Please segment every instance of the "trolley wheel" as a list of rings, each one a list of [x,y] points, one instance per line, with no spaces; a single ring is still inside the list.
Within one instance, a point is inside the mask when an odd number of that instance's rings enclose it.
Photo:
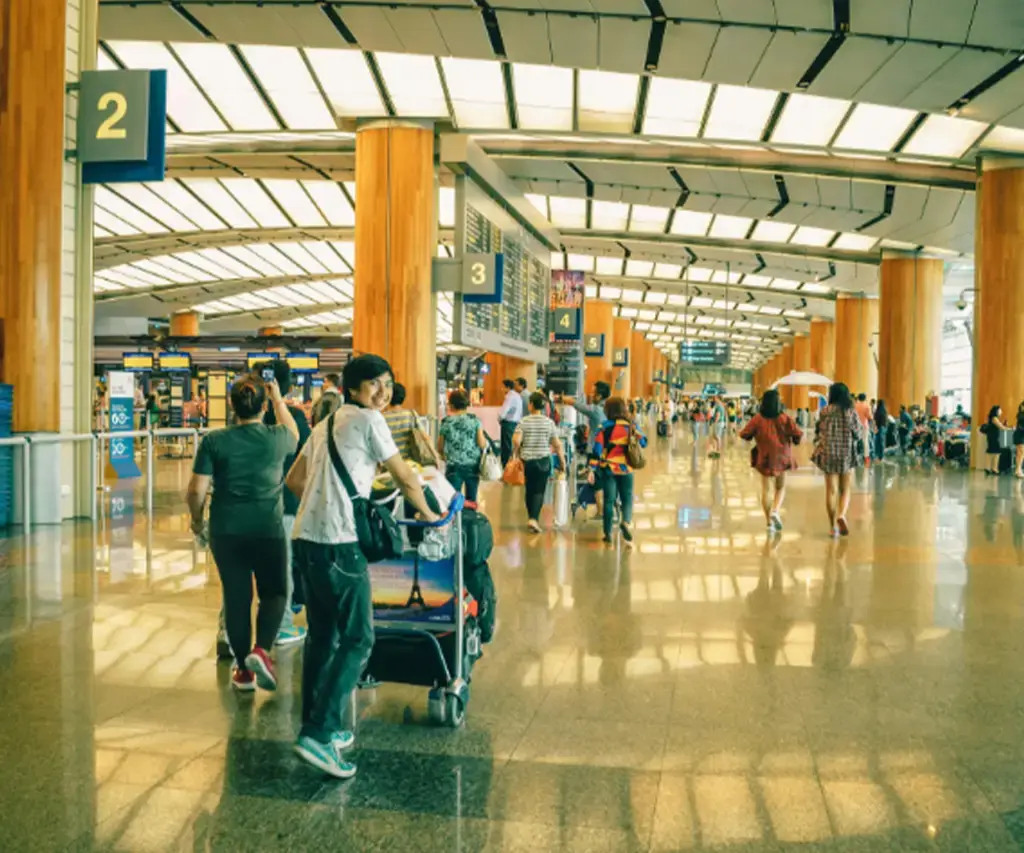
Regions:
[[[435,687],[428,692],[428,718],[430,722],[436,725],[444,725],[447,719],[447,703],[445,694],[443,688]]]
[[[465,704],[462,698],[458,695],[450,694],[445,697],[445,704],[446,722],[449,727],[454,728],[459,728],[465,723]]]

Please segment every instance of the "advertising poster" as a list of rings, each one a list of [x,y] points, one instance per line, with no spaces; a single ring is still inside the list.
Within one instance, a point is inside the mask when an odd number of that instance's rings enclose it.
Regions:
[[[131,478],[140,476],[141,472],[135,460],[133,436],[118,436],[117,433],[130,433],[134,431],[134,374],[123,371],[115,371],[107,374],[107,384],[109,400],[109,431],[112,435],[109,440],[109,469],[113,476],[119,479]]]
[[[413,552],[400,559],[379,562],[370,566],[370,572],[373,595],[374,618],[379,620],[417,622],[454,622],[454,564],[452,558],[436,561],[425,560]]]

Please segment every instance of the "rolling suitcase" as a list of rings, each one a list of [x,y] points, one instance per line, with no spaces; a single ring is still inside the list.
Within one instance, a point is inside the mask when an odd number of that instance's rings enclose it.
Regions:
[[[1000,450],[998,468],[1000,474],[1012,472],[1014,465],[1014,451],[1009,448],[1004,448]]]
[[[668,425],[667,421],[659,421],[657,425],[657,436],[663,438],[668,436]]]

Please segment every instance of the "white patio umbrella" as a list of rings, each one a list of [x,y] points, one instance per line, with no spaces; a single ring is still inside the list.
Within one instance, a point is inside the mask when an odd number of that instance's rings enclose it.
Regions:
[[[828,387],[832,385],[833,381],[823,375],[811,372],[803,371],[794,371],[775,382],[771,387],[774,388],[781,386],[821,386]]]

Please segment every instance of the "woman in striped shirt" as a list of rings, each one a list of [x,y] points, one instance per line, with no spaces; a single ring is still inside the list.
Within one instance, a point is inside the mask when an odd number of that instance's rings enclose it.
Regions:
[[[610,544],[615,502],[619,501],[621,508],[621,518],[620,529],[623,537],[628,543],[633,541],[632,527],[634,473],[628,462],[626,451],[631,432],[637,433],[641,447],[646,447],[647,439],[630,421],[627,403],[620,397],[611,397],[604,403],[606,421],[596,435],[593,448],[592,465],[595,469],[592,473],[593,481],[603,487],[603,541]]]
[[[528,517],[528,529],[536,534],[541,531],[539,520],[547,484],[552,472],[551,459],[552,454],[557,455],[562,471],[567,470],[562,446],[554,422],[543,413],[548,402],[543,394],[535,392],[529,397],[529,414],[520,421],[513,436],[513,453],[523,460],[525,472],[525,501]]]

